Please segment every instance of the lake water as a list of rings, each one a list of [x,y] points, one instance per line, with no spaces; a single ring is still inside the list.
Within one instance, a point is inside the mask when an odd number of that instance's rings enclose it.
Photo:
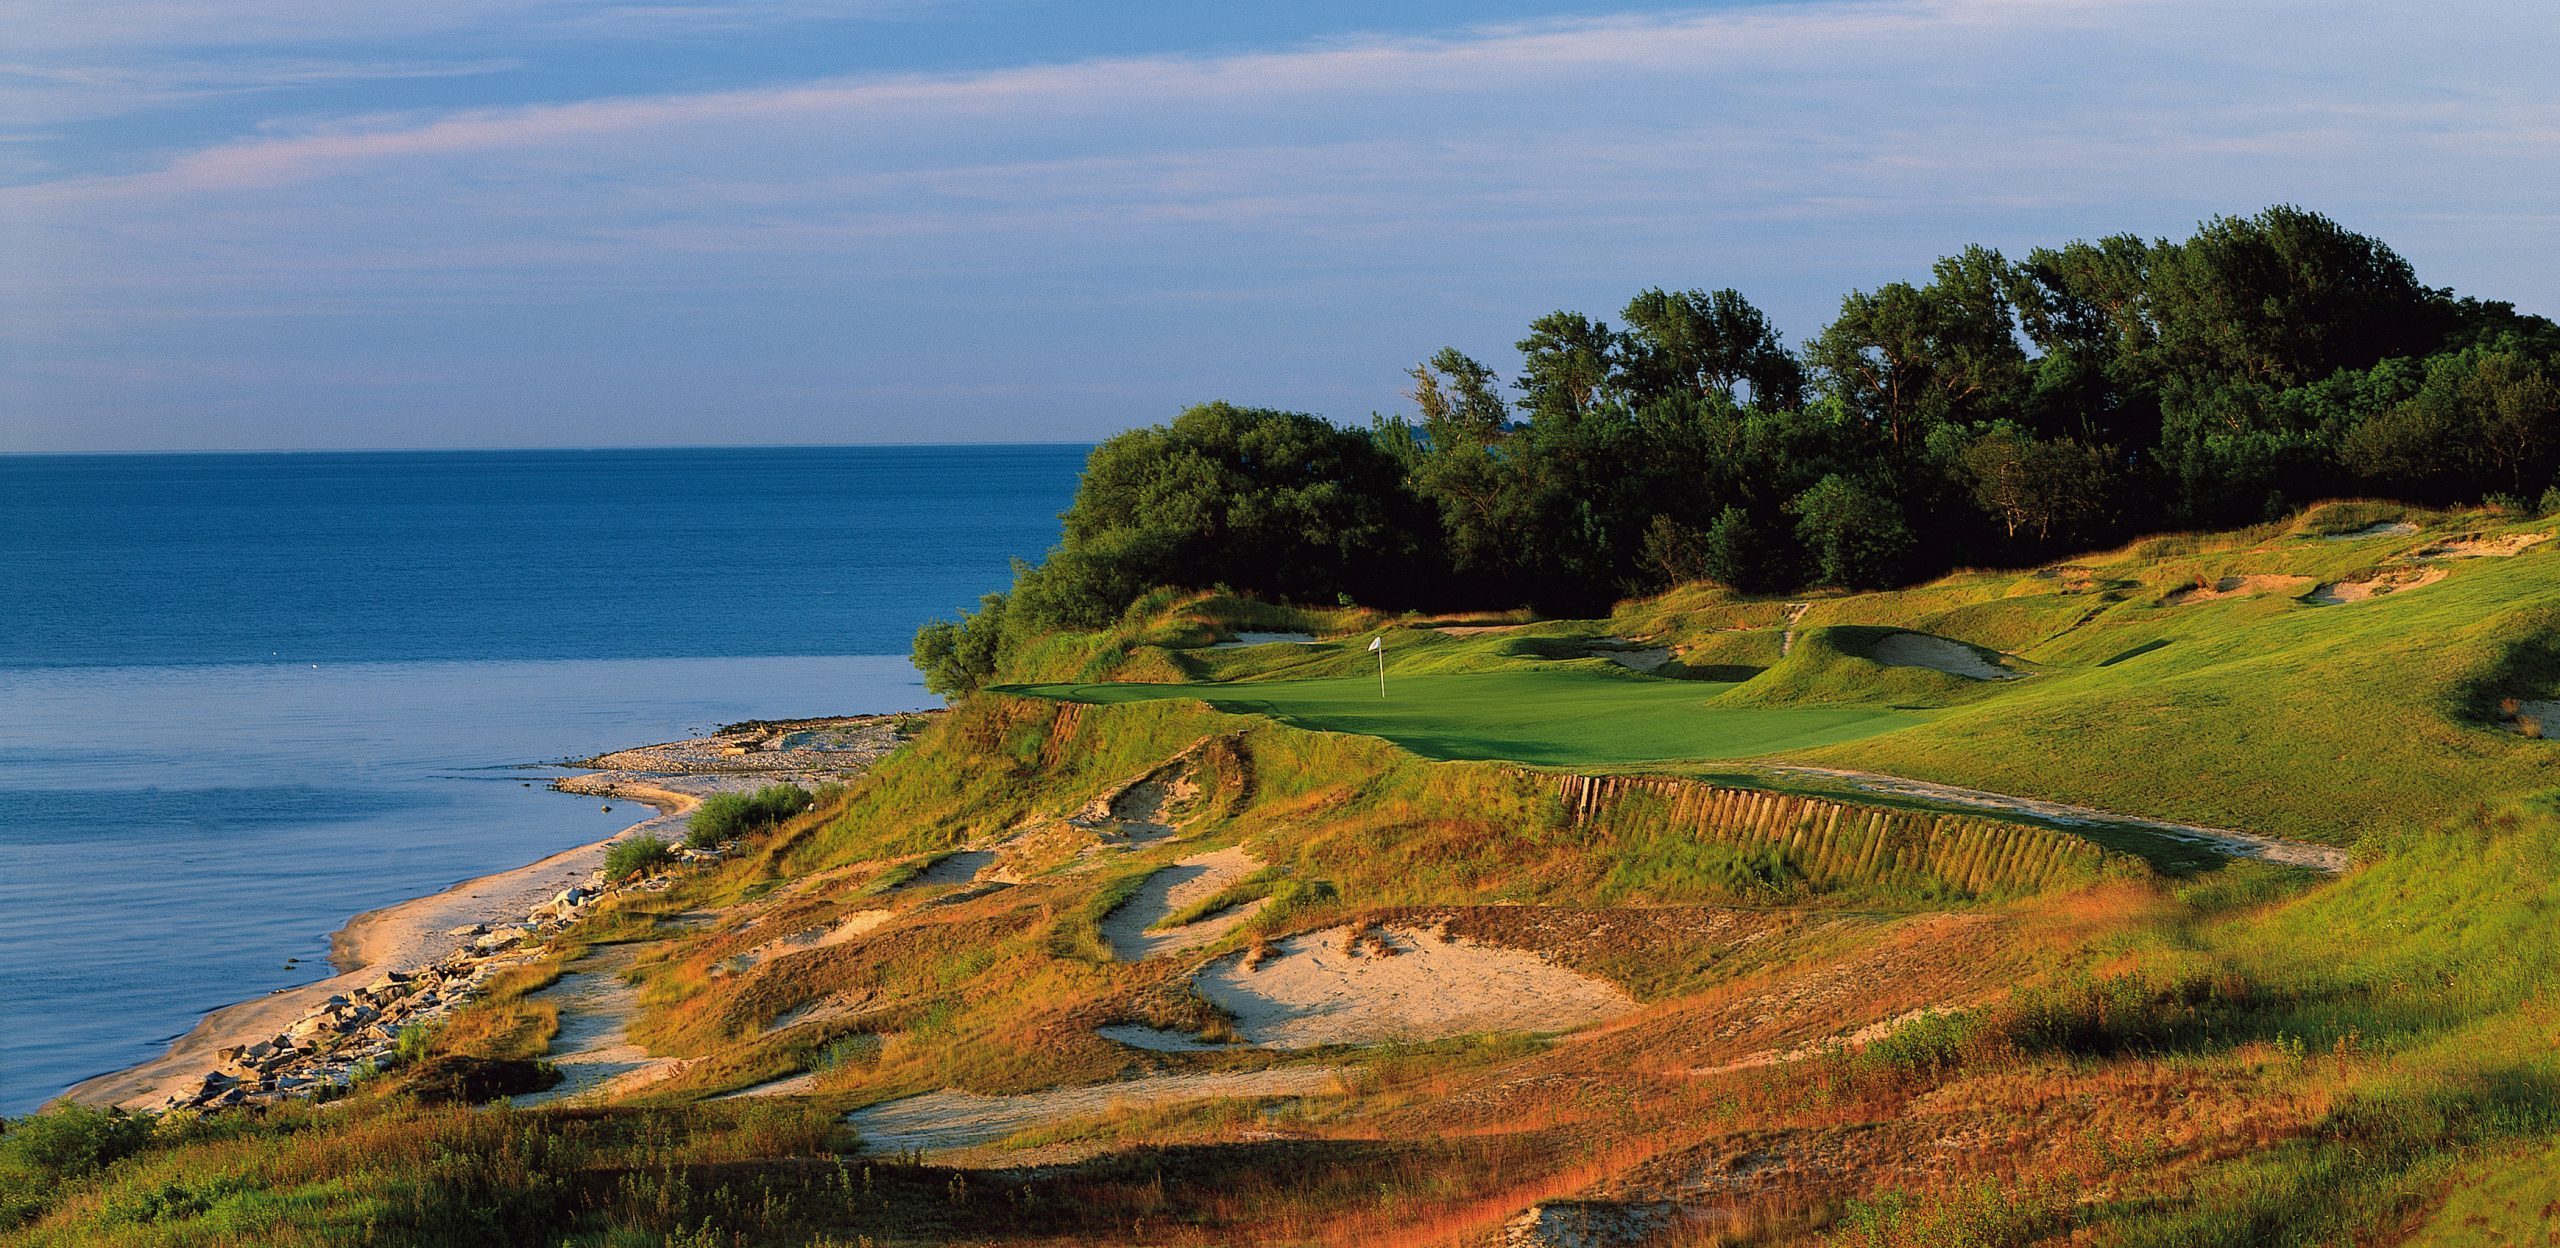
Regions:
[[[79,1079],[146,1059],[208,1009],[325,975],[328,934],[355,913],[606,836],[648,812],[549,792],[528,766],[697,733],[733,720],[908,709],[933,703],[904,657],[915,625],[1005,585],[1010,558],[1036,558],[1054,541],[1085,447],[1008,447],[0,458],[0,1114],[24,1113]]]

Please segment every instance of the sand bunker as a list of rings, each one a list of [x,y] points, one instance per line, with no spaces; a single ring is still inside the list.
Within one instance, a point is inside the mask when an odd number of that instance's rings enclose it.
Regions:
[[[2518,533],[2497,537],[2473,536],[2434,544],[2417,551],[2412,557],[2420,559],[2450,559],[2492,557],[2512,557],[2531,547],[2551,539],[2550,533]]]
[[[2442,567],[2407,567],[2379,571],[2364,579],[2320,585],[2307,596],[2307,601],[2327,605],[2353,603],[2429,585],[2441,580],[2449,573]]]
[[[1587,653],[1639,672],[1653,673],[1669,663],[1674,655],[1668,646],[1645,646],[1630,639],[1614,638],[1607,643],[1595,644]]]
[[[1117,959],[1132,962],[1211,943],[1259,911],[1268,899],[1256,899],[1176,928],[1150,932],[1155,924],[1211,897],[1248,877],[1263,864],[1239,846],[1190,857],[1153,873],[1130,898],[1103,919],[1100,930]]]
[[[2162,605],[2175,606],[2270,594],[2291,596],[2299,594],[2312,583],[2312,578],[2292,575],[2241,575],[2223,577],[2209,585],[2196,585],[2174,591],[2162,599]]]
[[[1329,1095],[1341,1092],[1340,1072],[1332,1068],[1301,1067],[1248,1072],[1169,1075],[1007,1096],[985,1096],[954,1090],[934,1092],[873,1106],[847,1116],[868,1151],[875,1153],[961,1149],[991,1144],[1034,1127],[1123,1111],[1201,1100]]]
[[[1874,645],[1871,658],[1880,665],[1925,668],[1971,680],[1984,681],[2015,679],[2019,674],[2001,667],[1974,648],[1949,639],[1919,633],[1901,632],[1889,635]]]
[[[1244,953],[1220,959],[1193,980],[1198,993],[1234,1017],[1237,1032],[1252,1044],[1281,1048],[1433,1039],[1481,1032],[1562,1031],[1634,1010],[1636,1003],[1616,986],[1550,963],[1536,954],[1449,937],[1443,930],[1342,926],[1286,939],[1258,960]]]

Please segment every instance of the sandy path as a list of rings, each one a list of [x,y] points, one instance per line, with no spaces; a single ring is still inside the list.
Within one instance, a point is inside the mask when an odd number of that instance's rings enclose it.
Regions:
[[[1925,668],[1975,681],[1995,681],[2013,679],[2020,675],[1987,659],[1975,648],[1947,638],[1912,632],[1898,632],[1881,639],[1873,648],[1873,660],[1881,665]]]
[[[1101,1115],[1124,1109],[1139,1109],[1200,1100],[1328,1095],[1341,1091],[1338,1069],[1300,1067],[1248,1072],[1166,1075],[1008,1096],[985,1096],[949,1089],[877,1105],[848,1115],[868,1151],[876,1153],[962,1149],[990,1144],[1033,1127]]]
[[[1564,1031],[1633,1010],[1637,1004],[1618,987],[1548,962],[1537,954],[1401,927],[1362,929],[1344,926],[1289,938],[1249,970],[1245,954],[1221,959],[1193,980],[1197,993],[1233,1015],[1237,1032],[1252,1044],[1283,1048],[1433,1039],[1481,1032]]]
[[[2010,796],[1863,771],[1799,766],[1771,767],[1777,773],[1816,776],[1843,782],[1866,792],[1910,797],[1963,808],[2013,814],[2026,814],[2064,825],[2102,824],[2135,828],[2210,849],[2225,856],[2251,858],[2335,874],[2352,864],[2352,855],[2345,849],[2233,830],[2129,815],[2047,800]]]
[[[526,1000],[552,1004],[559,1010],[559,1028],[545,1057],[561,1071],[564,1080],[549,1090],[515,1099],[518,1105],[532,1105],[591,1095],[599,1096],[673,1072],[675,1060],[653,1057],[628,1039],[627,1027],[638,1010],[638,987],[624,978],[638,958],[639,945],[603,946],[579,961],[555,983],[527,996]]]
[[[1813,604],[1809,602],[1785,604],[1787,613],[1784,620],[1784,631],[1781,644],[1781,658],[1790,654],[1796,639],[1798,625]]]
[[[1103,918],[1099,928],[1117,959],[1130,962],[1211,943],[1260,910],[1267,897],[1236,906],[1178,928],[1150,932],[1154,924],[1247,878],[1263,864],[1239,846],[1190,857],[1152,873],[1130,898]]]

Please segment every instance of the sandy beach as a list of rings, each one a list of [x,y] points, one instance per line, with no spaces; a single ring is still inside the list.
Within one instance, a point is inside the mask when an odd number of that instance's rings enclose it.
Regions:
[[[774,783],[814,784],[842,778],[895,748],[894,716],[871,716],[747,726],[710,737],[639,747],[575,763],[600,769],[552,782],[559,790],[650,805],[657,813],[611,836],[517,867],[464,881],[444,890],[356,915],[331,937],[331,977],[212,1010],[160,1055],[142,1064],[83,1080],[60,1099],[93,1106],[156,1109],[215,1067],[219,1050],[271,1038],[327,1001],[389,971],[425,966],[464,947],[470,938],[454,932],[485,925],[493,929],[522,923],[530,910],[597,875],[612,843],[645,833],[680,842],[687,813],[706,795]]]

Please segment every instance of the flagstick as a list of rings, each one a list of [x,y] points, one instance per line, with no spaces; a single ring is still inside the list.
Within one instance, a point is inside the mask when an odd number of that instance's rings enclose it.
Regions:
[[[1381,646],[1377,649],[1380,690],[1380,695],[1383,700],[1386,696],[1386,682],[1383,664],[1384,658],[1383,647]]]

